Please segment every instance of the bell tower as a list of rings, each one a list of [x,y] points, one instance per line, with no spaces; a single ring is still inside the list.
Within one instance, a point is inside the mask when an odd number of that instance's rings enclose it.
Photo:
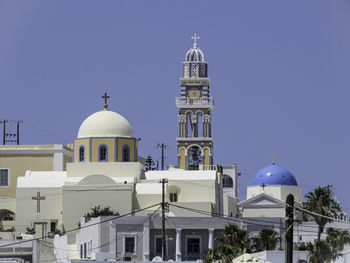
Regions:
[[[187,52],[183,64],[184,76],[180,79],[181,85],[181,96],[176,98],[176,106],[179,110],[179,137],[177,138],[178,158],[178,167],[182,169],[191,170],[198,170],[200,165],[203,165],[203,169],[208,169],[208,166],[213,164],[213,145],[214,141],[211,132],[211,111],[214,107],[214,102],[209,92],[208,66],[203,53],[197,45],[197,40],[200,38],[195,34],[192,38],[194,41],[193,47]]]

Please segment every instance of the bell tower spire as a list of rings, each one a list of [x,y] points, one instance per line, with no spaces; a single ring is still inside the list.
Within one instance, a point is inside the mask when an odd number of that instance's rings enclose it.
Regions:
[[[209,93],[209,85],[210,81],[207,75],[207,63],[205,60],[204,53],[199,49],[197,41],[200,37],[195,34],[192,38],[194,41],[193,47],[187,52],[183,63],[184,75],[180,80],[181,84],[181,96],[176,98],[176,106],[179,111],[179,137],[177,138],[178,158],[178,164],[179,168],[191,170],[198,170],[203,164],[203,169],[208,169],[208,166],[213,164],[213,145],[214,141],[211,132],[211,111],[214,107],[214,102]]]

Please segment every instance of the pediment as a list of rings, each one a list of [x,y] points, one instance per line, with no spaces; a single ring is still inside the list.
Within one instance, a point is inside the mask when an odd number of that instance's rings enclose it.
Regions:
[[[253,208],[265,208],[263,207],[269,208],[273,207],[274,208],[279,208],[284,207],[284,203],[280,200],[270,196],[264,193],[261,194],[256,196],[238,203],[239,206],[249,208],[249,207]]]

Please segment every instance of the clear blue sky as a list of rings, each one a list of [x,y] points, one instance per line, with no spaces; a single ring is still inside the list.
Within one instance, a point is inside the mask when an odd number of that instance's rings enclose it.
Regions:
[[[141,138],[140,155],[150,154],[157,160],[160,156],[160,150],[155,148],[157,143],[163,142],[172,147],[167,152],[167,164],[176,164],[177,111],[174,97],[180,95],[179,79],[182,75],[182,62],[186,52],[192,45],[191,35],[196,32],[200,37],[199,46],[205,53],[211,80],[211,93],[215,99],[213,114],[213,135],[215,139],[215,162],[223,164],[237,163],[242,174],[239,180],[241,193],[245,198],[245,189],[259,169],[270,164],[272,154],[276,155],[278,164],[290,170],[295,176],[304,193],[318,186],[332,184],[345,210],[350,211],[350,205],[346,198],[349,194],[350,124],[349,120],[350,104],[350,1],[309,0],[277,1],[263,0],[247,1],[42,1],[0,1],[0,119],[23,120],[22,144],[67,143],[73,142],[83,118],[103,108],[102,94],[106,92],[111,95],[110,108],[126,117],[132,125],[135,135]]]

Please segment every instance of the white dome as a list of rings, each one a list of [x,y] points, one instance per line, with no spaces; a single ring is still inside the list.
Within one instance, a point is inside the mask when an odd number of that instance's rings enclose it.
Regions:
[[[117,113],[112,111],[106,110],[102,110],[91,115],[84,120],[79,129],[78,134],[78,138],[97,137],[125,137],[134,138],[134,134],[130,124],[124,117]]]
[[[200,49],[195,46],[195,47],[190,49],[186,54],[185,59],[186,62],[205,62],[204,54]]]

